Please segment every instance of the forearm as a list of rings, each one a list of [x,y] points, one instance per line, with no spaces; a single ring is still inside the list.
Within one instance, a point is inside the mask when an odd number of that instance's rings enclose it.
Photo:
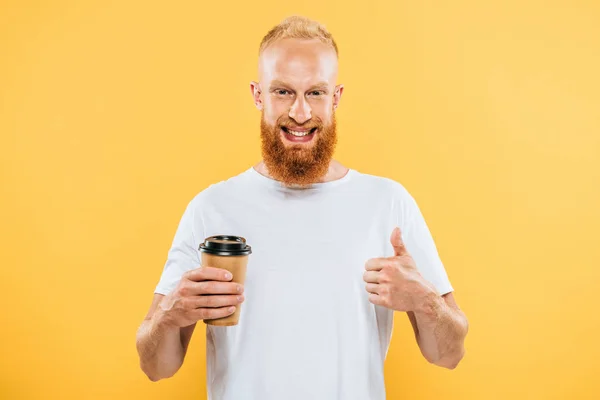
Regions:
[[[440,295],[432,294],[424,304],[421,310],[414,312],[417,325],[417,340],[420,348],[423,354],[428,361],[437,365],[451,369],[455,368],[462,358],[464,354],[464,342],[468,329],[468,323],[466,318],[462,311],[453,308],[448,305]]]
[[[156,312],[152,318],[144,321],[138,330],[137,337],[137,348],[139,355],[141,368],[151,381],[155,381],[173,376],[181,366],[185,355],[185,350],[182,344],[180,328],[167,324],[161,319],[159,314]]]

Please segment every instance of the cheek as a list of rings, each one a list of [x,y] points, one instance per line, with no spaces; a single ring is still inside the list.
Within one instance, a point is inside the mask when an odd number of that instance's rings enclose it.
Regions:
[[[329,121],[332,117],[334,110],[332,101],[322,101],[312,105],[312,111],[313,115],[318,116],[324,121]]]
[[[331,109],[331,111],[328,107],[327,109],[317,110],[313,110],[313,118],[318,117],[323,123],[327,124],[331,122],[333,114],[333,109]]]
[[[288,115],[285,107],[280,104],[272,103],[268,103],[270,104],[265,104],[264,109],[264,117],[268,124],[274,126],[277,122],[282,116],[286,116]]]

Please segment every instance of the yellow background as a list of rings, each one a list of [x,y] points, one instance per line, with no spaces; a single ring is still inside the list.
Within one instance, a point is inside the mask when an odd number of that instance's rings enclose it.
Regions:
[[[253,106],[248,85],[256,76],[257,49],[263,34],[287,15],[298,13],[320,20],[333,32],[340,48],[340,81],[346,88],[338,113],[340,141],[336,157],[353,169],[400,180],[417,199],[431,229],[461,305],[470,319],[466,358],[453,372],[429,365],[419,353],[407,318],[399,313],[386,366],[388,399],[600,399],[599,302],[600,238],[600,4],[595,1],[322,1],[316,0],[293,6],[281,1],[242,2],[52,1],[3,0],[0,4],[1,260],[0,399],[205,399],[204,325],[196,331],[184,367],[171,379],[152,384],[139,369],[134,334],[148,308],[178,221],[189,199],[210,184],[241,172],[260,159],[259,113]]]

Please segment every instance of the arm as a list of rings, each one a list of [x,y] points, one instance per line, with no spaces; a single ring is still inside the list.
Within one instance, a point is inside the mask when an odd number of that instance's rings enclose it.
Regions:
[[[197,321],[207,319],[213,319],[225,317],[232,314],[238,305],[244,301],[243,290],[243,285],[232,282],[232,274],[225,270],[206,266],[185,272],[178,285],[172,292],[165,296],[156,293],[149,312],[137,332],[137,348],[139,355],[141,368],[151,381],[155,381],[172,376],[177,372],[183,363],[187,348]]]
[[[431,293],[429,300],[424,302],[419,310],[406,312],[412,325],[420,349],[424,357],[430,362],[436,365],[451,369],[455,368],[463,357],[465,352],[464,342],[468,329],[468,322],[466,316],[457,305],[452,292],[441,296],[435,293]]]
[[[157,307],[165,295],[155,294],[149,311],[137,332],[137,339],[136,343],[138,352],[140,357],[140,364],[141,368],[151,381],[155,381],[173,376],[179,369],[183,363],[185,355],[195,327],[196,323],[186,327],[181,328],[167,323],[164,310]]]
[[[368,260],[365,266],[366,270],[364,278],[370,302],[396,311],[406,312],[412,324],[418,344],[425,358],[431,363],[451,369],[455,368],[464,355],[464,340],[468,330],[468,321],[456,303],[451,292],[441,296],[433,284],[426,280],[417,268],[415,261],[406,248],[401,236],[400,228],[395,228],[390,239],[396,255],[386,258],[375,258]]]

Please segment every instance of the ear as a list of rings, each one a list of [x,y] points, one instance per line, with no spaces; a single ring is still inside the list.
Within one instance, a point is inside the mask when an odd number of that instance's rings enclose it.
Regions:
[[[338,106],[344,89],[344,86],[342,85],[337,85],[335,88],[333,98],[333,106],[335,110]]]
[[[263,105],[261,96],[262,92],[260,86],[260,84],[254,81],[250,82],[250,87],[254,102],[254,103],[258,110],[262,110],[263,109]]]

